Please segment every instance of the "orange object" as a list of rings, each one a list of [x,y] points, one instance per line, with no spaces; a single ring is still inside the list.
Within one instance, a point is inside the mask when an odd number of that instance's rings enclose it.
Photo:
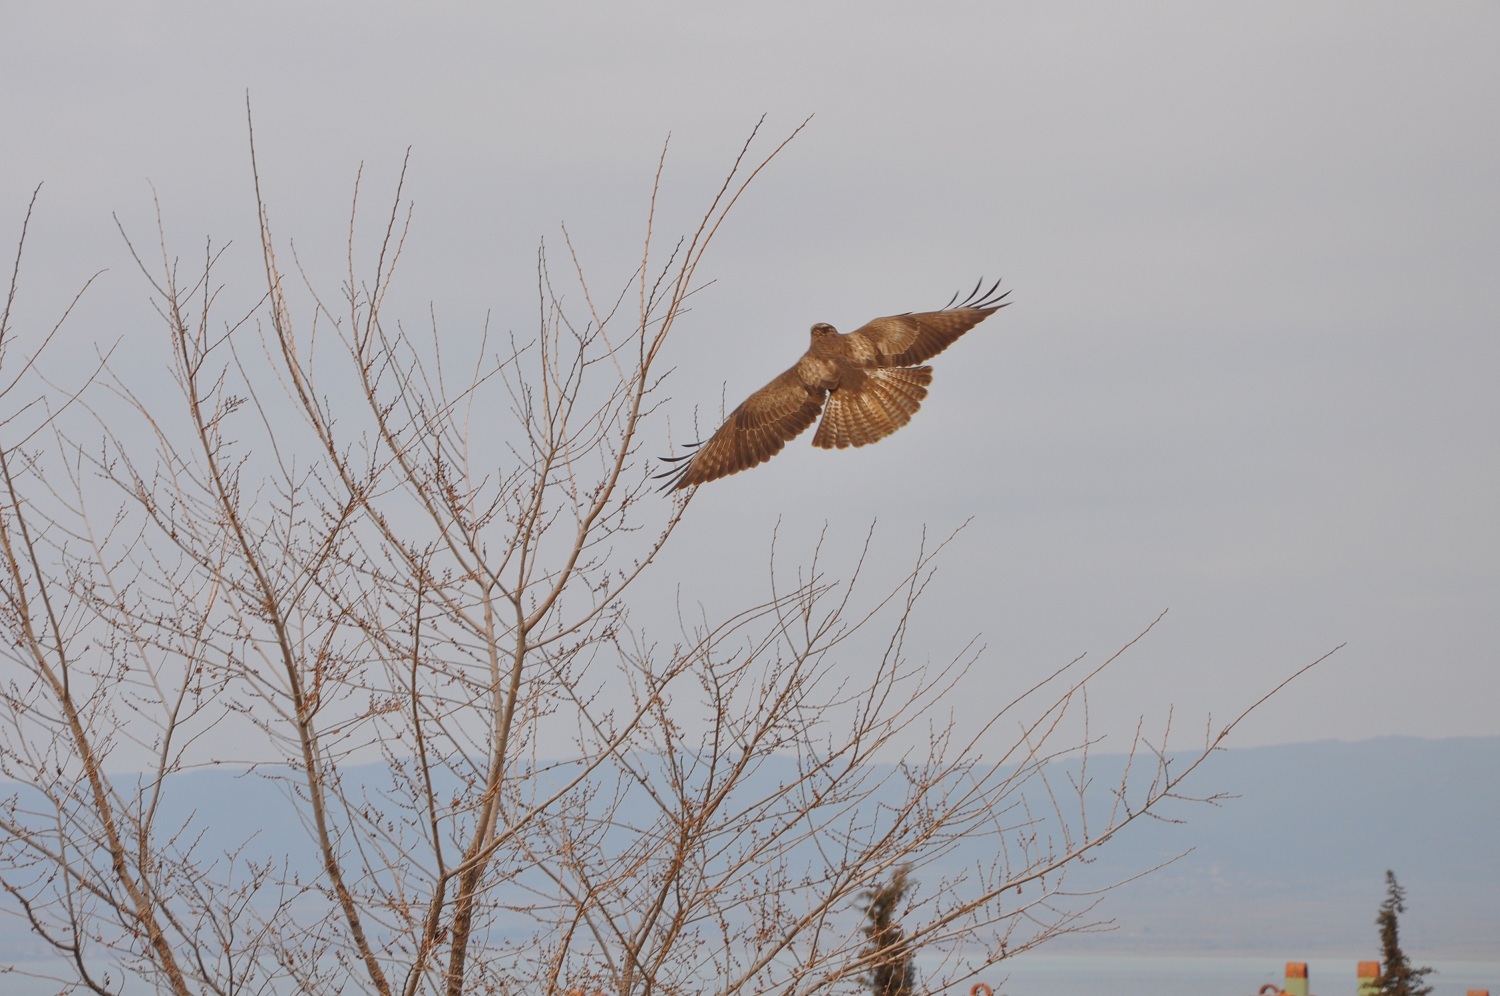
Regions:
[[[1377,961],[1361,961],[1358,963],[1357,974],[1358,978],[1377,978],[1380,974],[1380,963]]]
[[[1285,993],[1289,996],[1309,996],[1309,989],[1308,966],[1306,962],[1287,962],[1285,973]]]

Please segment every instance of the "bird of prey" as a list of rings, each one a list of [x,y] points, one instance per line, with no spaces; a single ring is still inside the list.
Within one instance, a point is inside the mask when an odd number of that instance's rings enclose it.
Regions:
[[[707,441],[691,444],[692,452],[664,459],[677,465],[655,476],[668,479],[663,489],[688,488],[756,466],[771,457],[823,415],[812,444],[826,449],[862,446],[884,438],[908,422],[926,396],[933,370],[922,362],[936,355],[1005,304],[1009,292],[997,295],[999,281],[981,293],[982,279],[962,303],[956,294],[942,310],[881,317],[845,335],[824,322],[812,326],[810,347],[795,365],[746,399]]]

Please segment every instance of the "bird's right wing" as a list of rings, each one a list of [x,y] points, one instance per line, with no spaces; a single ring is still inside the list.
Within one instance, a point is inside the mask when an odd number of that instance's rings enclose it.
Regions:
[[[807,429],[821,413],[827,391],[805,384],[794,367],[754,393],[732,412],[725,422],[706,442],[695,444],[696,452],[666,459],[670,462],[686,461],[657,476],[669,478],[666,488],[680,489],[711,481],[760,464],[781,451],[786,443]]]
[[[935,312],[913,313],[878,318],[848,334],[862,343],[875,358],[871,365],[880,367],[909,366],[924,362],[944,350],[961,336],[995,311],[1009,303],[1004,300],[1010,291],[997,295],[999,282],[984,291],[982,280],[962,303],[957,303],[958,294],[944,309]]]

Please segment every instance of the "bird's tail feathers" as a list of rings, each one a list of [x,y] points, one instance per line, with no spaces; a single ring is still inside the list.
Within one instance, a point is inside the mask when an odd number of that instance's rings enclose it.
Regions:
[[[857,390],[839,389],[830,394],[817,432],[813,441],[815,446],[832,449],[863,446],[888,436],[908,422],[926,396],[932,375],[931,366],[884,368],[868,370],[864,381]]]

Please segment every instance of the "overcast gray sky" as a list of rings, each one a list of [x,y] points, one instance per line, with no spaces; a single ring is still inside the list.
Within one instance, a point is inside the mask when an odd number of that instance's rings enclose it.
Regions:
[[[715,279],[678,332],[669,416],[680,442],[697,407],[709,419],[790,365],[816,320],[848,329],[878,315],[937,306],[982,275],[1004,278],[1015,302],[935,361],[935,390],[914,423],[875,448],[826,454],[800,439],[769,465],[701,489],[656,584],[690,591],[711,613],[766,588],[765,549],[779,519],[784,556],[799,557],[827,521],[835,550],[855,550],[871,520],[894,555],[909,557],[925,524],[936,535],[973,520],[946,559],[912,646],[941,655],[980,633],[987,648],[959,714],[1080,653],[1109,654],[1167,607],[1172,611],[1094,697],[1096,721],[1118,731],[1173,702],[1181,727],[1235,712],[1292,670],[1344,641],[1348,646],[1251,721],[1236,742],[1500,733],[1500,4],[1486,3],[1003,4],[762,2],[753,4],[11,3],[0,10],[0,234],[12,241],[33,186],[44,183],[23,278],[26,315],[53,316],[90,273],[107,268],[69,329],[75,341],[145,342],[154,333],[146,286],[129,264],[110,214],[151,243],[153,184],[172,240],[189,254],[209,235],[250,255],[255,235],[243,104],[252,95],[262,172],[277,228],[317,262],[341,252],[355,170],[384,199],[409,145],[416,218],[397,307],[420,323],[430,301],[448,334],[470,337],[488,311],[501,329],[534,327],[535,246],[566,222],[592,276],[618,286],[635,264],[656,157],[670,132],[663,225],[681,231],[701,212],[757,117],[775,139],[816,115],[734,214],[704,267]]]

